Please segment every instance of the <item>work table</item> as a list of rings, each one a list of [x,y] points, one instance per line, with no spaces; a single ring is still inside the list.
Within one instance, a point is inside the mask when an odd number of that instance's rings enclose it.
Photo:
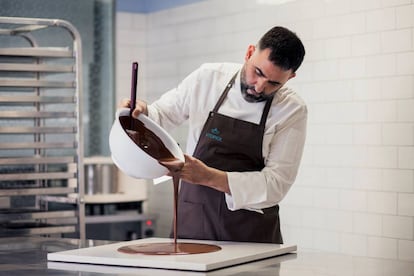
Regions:
[[[75,239],[49,238],[21,237],[17,238],[0,238],[0,275],[76,275],[80,276],[111,275],[160,275],[171,276],[180,275],[202,276],[225,275],[240,276],[251,275],[260,276],[264,275],[283,276],[352,276],[414,276],[414,262],[390,260],[376,258],[360,257],[331,253],[299,250],[297,253],[285,255],[209,272],[189,272],[159,269],[131,268],[112,266],[87,265],[52,262],[47,262],[47,253],[107,244],[112,242],[106,241],[83,241]]]

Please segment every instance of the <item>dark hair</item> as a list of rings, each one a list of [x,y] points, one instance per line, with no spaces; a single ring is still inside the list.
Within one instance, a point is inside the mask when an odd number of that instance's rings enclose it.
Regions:
[[[258,46],[259,50],[263,50],[268,48],[272,51],[269,56],[269,60],[283,69],[286,70],[292,69],[294,73],[300,66],[304,58],[305,52],[304,46],[301,41],[296,34],[289,30],[283,27],[277,26],[271,29],[266,33],[262,37],[259,41]]]

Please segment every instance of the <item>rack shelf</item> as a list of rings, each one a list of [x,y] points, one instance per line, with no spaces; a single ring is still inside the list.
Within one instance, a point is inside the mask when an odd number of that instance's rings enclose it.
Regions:
[[[5,206],[0,206],[0,236],[37,235],[53,235],[67,233],[78,233],[80,238],[85,238],[84,177],[83,170],[82,109],[81,103],[82,73],[82,52],[80,35],[74,26],[67,21],[56,19],[22,18],[0,17],[0,197],[7,198]],[[49,30],[52,36],[63,45],[46,45],[51,42],[41,40]],[[64,204],[57,210],[53,209],[54,204]],[[42,35],[37,35],[38,30],[42,30]],[[61,34],[65,39],[57,39]]]

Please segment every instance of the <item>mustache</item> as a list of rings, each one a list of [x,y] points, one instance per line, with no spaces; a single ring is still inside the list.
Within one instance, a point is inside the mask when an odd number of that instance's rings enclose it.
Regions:
[[[254,86],[250,86],[244,83],[241,83],[241,87],[242,91],[243,89],[247,91],[249,89],[253,91],[254,93],[258,93],[255,89],[255,87]]]

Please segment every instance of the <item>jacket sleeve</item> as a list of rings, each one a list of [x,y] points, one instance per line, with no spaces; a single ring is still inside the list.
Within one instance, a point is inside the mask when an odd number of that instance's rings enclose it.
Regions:
[[[261,209],[273,206],[279,203],[285,196],[294,182],[298,171],[305,143],[307,115],[307,107],[303,105],[296,109],[290,116],[286,123],[281,126],[273,128],[271,131],[266,131],[263,143],[263,150],[265,158],[265,166],[261,171],[253,172],[227,172],[231,195],[226,194],[226,201],[227,205],[230,210],[246,209],[261,212]]]

